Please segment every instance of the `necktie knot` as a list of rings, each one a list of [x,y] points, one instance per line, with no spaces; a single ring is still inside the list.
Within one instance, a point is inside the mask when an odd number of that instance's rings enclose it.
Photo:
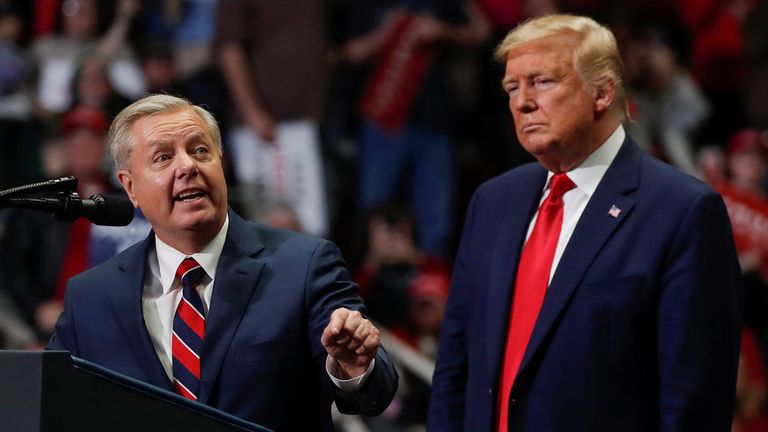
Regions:
[[[555,202],[561,199],[564,194],[575,187],[575,185],[571,179],[564,173],[560,173],[553,176],[551,182],[550,193],[549,200]]]
[[[181,284],[183,288],[188,286],[195,287],[202,279],[206,275],[205,271],[195,259],[191,257],[187,257],[182,261],[177,270],[175,277]]]

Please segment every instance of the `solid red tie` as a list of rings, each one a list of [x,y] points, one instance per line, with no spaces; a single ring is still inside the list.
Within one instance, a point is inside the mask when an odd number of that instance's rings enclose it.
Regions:
[[[204,269],[191,257],[186,257],[177,269],[176,276],[182,286],[182,298],[177,308],[173,324],[172,347],[174,385],[177,392],[188,399],[197,400],[199,394],[201,374],[201,356],[205,330],[205,317],[202,299],[196,290],[206,273]]]
[[[563,203],[562,196],[576,185],[563,173],[553,175],[551,181],[550,194],[541,206],[532,232],[522,251],[515,282],[502,373],[500,381],[498,407],[498,432],[508,432],[508,412],[511,390],[543,302],[546,291],[563,220]]]

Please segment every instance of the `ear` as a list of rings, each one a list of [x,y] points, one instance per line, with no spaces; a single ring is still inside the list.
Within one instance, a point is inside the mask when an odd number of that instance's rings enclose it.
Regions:
[[[117,174],[119,180],[121,184],[135,208],[139,208],[139,204],[135,194],[133,182],[131,173],[127,170],[119,170]]]
[[[609,109],[614,99],[616,90],[616,83],[612,80],[608,80],[597,88],[595,92],[595,105],[594,105],[596,113],[603,113]]]

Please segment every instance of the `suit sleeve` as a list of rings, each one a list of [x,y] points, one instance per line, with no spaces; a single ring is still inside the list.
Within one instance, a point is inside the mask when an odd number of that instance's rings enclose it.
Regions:
[[[743,298],[740,272],[727,212],[720,196],[711,192],[699,197],[688,210],[670,250],[660,292],[658,316],[658,364],[660,384],[660,431],[707,430],[730,430],[733,410],[742,318]]]
[[[309,312],[309,333],[312,339],[311,348],[319,373],[332,389],[334,399],[340,412],[348,414],[377,415],[384,411],[394,397],[398,383],[398,375],[384,348],[379,348],[371,375],[359,391],[351,394],[343,392],[331,383],[325,368],[326,352],[321,343],[321,336],[330,319],[331,313],[341,307],[366,313],[365,307],[357,292],[357,286],[354,284],[338,249],[333,243],[325,241],[315,250],[307,277],[307,308]]]
[[[466,322],[470,306],[468,291],[472,283],[468,263],[471,256],[472,230],[477,194],[470,203],[454,268],[452,282],[440,335],[439,348],[433,380],[428,417],[428,431],[461,431],[463,427],[468,367],[469,362],[466,329]]]

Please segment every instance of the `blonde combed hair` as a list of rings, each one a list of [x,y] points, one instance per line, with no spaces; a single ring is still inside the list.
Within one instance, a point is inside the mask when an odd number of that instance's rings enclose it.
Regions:
[[[217,123],[212,114],[203,108],[193,104],[186,99],[174,96],[162,94],[156,94],[147,96],[133,103],[121,111],[114,119],[108,133],[107,142],[109,143],[111,155],[118,169],[126,169],[130,155],[135,145],[131,136],[130,130],[134,123],[142,118],[156,114],[173,112],[181,110],[191,110],[203,121],[219,150],[223,154],[221,134]]]
[[[624,68],[614,35],[608,28],[587,17],[563,14],[556,14],[530,19],[520,24],[508,34],[495,50],[494,57],[500,62],[505,62],[510,51],[536,39],[558,36],[574,37],[573,63],[575,69],[586,83],[594,89],[598,89],[612,81],[615,86],[615,94],[612,107],[622,123],[629,119],[629,109],[624,84]]]

